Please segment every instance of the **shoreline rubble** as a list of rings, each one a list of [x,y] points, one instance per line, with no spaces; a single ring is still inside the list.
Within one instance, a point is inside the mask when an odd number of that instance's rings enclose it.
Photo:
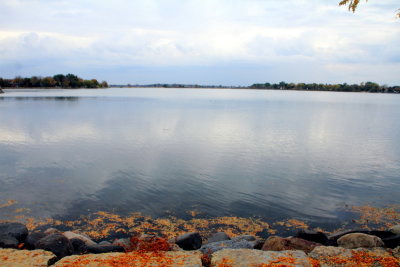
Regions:
[[[385,231],[363,230],[349,230],[329,235],[321,231],[303,230],[298,231],[294,236],[282,237],[271,235],[265,240],[255,236],[247,235],[232,237],[222,231],[206,237],[197,232],[187,233],[168,240],[158,236],[144,234],[97,243],[88,236],[77,231],[63,231],[53,228],[42,231],[29,232],[25,225],[18,223],[0,223],[0,266],[151,266],[299,266],[375,266],[400,267],[400,224]]]

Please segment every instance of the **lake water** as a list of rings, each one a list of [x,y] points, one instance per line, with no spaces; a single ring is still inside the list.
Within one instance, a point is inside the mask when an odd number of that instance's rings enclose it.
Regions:
[[[231,215],[243,217],[256,216],[270,220],[296,218],[318,224],[334,224],[347,219],[347,213],[343,211],[345,206],[371,204],[377,206],[399,203],[400,189],[400,95],[347,93],[244,90],[210,89],[128,89],[114,88],[94,90],[7,90],[0,98],[0,201],[12,199],[18,201],[17,207],[28,208],[31,216],[71,218],[97,211],[110,211],[120,214],[139,212],[156,217],[171,214],[185,218],[192,209],[207,217]],[[10,215],[0,210],[0,220]]]

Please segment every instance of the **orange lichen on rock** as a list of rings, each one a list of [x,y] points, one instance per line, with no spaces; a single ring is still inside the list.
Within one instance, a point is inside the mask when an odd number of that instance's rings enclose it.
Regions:
[[[3,208],[8,207],[14,205],[18,203],[16,200],[8,200],[4,203],[0,204],[0,208]]]
[[[363,251],[352,251],[352,257],[345,257],[340,255],[338,256],[333,256],[321,259],[320,261],[327,264],[332,265],[332,264],[340,266],[353,267],[367,267],[371,266],[394,267],[400,267],[400,261],[393,257],[385,257],[372,254],[374,253],[370,253]]]

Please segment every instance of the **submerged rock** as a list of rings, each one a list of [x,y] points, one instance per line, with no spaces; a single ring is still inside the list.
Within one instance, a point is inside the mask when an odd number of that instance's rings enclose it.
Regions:
[[[295,250],[299,250],[303,251],[307,253],[311,252],[316,246],[320,246],[321,244],[294,237],[290,238],[284,238],[277,236],[270,236],[265,242],[262,248],[262,250],[267,251],[274,251]]]
[[[202,245],[202,239],[199,233],[197,232],[191,232],[193,233],[188,233],[180,236],[178,237],[177,238],[175,242],[178,246],[185,250],[195,250],[199,249]]]
[[[55,256],[53,253],[46,251],[42,250],[38,250],[32,251],[26,250],[4,249],[0,249],[0,266],[5,267],[33,267],[31,266],[40,267],[45,267],[52,263]]]
[[[24,224],[18,223],[4,223],[0,224],[0,235],[8,235],[17,239],[19,241],[17,242],[23,243],[25,240],[28,234],[28,230],[26,226]]]
[[[383,247],[384,245],[383,241],[379,237],[371,235],[369,235],[361,233],[352,233],[343,236],[337,240],[338,246],[350,249],[357,248],[366,248]]]
[[[348,234],[355,233],[360,233],[369,235],[373,235],[378,237],[382,239],[383,238],[387,238],[396,235],[389,231],[368,230],[362,229],[356,229],[354,230],[345,230],[340,232],[334,233],[335,234],[329,236],[329,239],[327,245],[336,246],[338,245],[337,240],[343,236]]]
[[[73,247],[70,241],[65,236],[61,234],[56,233],[47,236],[39,240],[35,243],[35,248],[40,249],[42,249],[53,252],[58,258],[62,258],[66,256],[72,255],[73,251]]]

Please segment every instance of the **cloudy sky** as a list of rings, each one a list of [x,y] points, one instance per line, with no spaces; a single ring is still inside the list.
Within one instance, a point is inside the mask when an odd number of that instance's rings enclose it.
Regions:
[[[0,0],[0,77],[11,78],[16,76],[51,75],[58,73],[73,73],[83,78],[96,78],[113,84],[184,83],[235,85],[249,85],[256,82],[291,82],[356,83],[371,81],[389,85],[400,84],[400,19],[395,18],[396,11],[400,4],[398,0],[373,0],[361,3],[358,11],[354,14],[339,5],[337,0],[111,0]]]

